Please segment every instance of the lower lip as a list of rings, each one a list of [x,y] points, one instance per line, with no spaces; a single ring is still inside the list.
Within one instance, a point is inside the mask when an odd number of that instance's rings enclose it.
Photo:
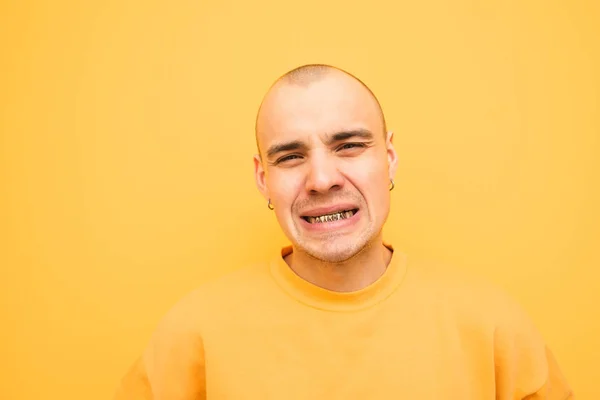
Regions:
[[[318,223],[319,222],[310,223],[302,218],[300,218],[302,226],[306,229],[311,231],[318,232],[326,232],[338,230],[349,227],[356,223],[359,218],[360,211],[358,211],[351,216],[351,217],[334,221]]]

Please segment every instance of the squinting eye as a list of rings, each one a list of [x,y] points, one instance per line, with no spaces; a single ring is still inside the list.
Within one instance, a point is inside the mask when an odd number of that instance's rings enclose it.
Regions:
[[[300,158],[300,156],[293,154],[291,155],[285,156],[277,160],[277,163],[279,163],[291,160],[296,158]]]
[[[366,146],[362,143],[347,143],[341,146],[340,146],[339,150],[351,149],[353,148],[360,147],[364,147]]]

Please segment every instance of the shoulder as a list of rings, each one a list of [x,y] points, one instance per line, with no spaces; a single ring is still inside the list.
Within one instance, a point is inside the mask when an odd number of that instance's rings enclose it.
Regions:
[[[444,316],[469,342],[484,343],[493,360],[499,393],[510,393],[515,386],[526,389],[524,393],[533,393],[540,389],[549,378],[548,374],[549,368],[548,350],[544,339],[527,312],[508,292],[484,277],[434,262],[413,259],[407,274],[411,274],[415,291],[421,291],[425,297],[433,300],[435,312]]]
[[[265,262],[248,265],[237,269],[204,282],[195,289],[184,295],[171,307],[161,320],[158,327],[160,329],[184,331],[200,331],[203,324],[212,319],[225,318],[232,313],[239,312],[242,308],[247,307],[263,298],[263,294],[271,290],[272,283],[269,272],[269,264]]]
[[[525,310],[507,290],[480,274],[465,271],[447,264],[422,258],[409,259],[407,275],[407,280],[411,281],[415,291],[421,292],[423,296],[428,297],[463,321],[484,326],[495,331],[530,332],[536,332],[530,317]]]
[[[445,316],[461,333],[465,339],[464,343],[484,343],[490,353],[494,368],[496,392],[498,398],[543,398],[562,399],[571,398],[572,392],[543,337],[528,314],[512,295],[488,279],[473,273],[468,273],[444,264],[423,260],[413,260],[408,264],[407,281],[412,281],[413,292],[421,292],[422,296],[435,304],[435,311]],[[485,348],[479,347],[478,352],[485,353]]]

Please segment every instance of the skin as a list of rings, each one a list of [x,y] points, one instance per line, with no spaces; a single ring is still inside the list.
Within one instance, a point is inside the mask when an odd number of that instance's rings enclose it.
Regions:
[[[392,142],[394,133],[386,132],[381,108],[369,90],[349,74],[333,68],[323,76],[304,85],[282,79],[275,83],[265,97],[257,117],[256,133],[259,152],[254,158],[256,184],[262,195],[272,203],[276,217],[283,231],[292,244],[293,251],[285,260],[292,270],[303,279],[328,290],[347,292],[362,289],[377,280],[384,272],[391,258],[391,252],[382,243],[382,228],[388,216],[390,205],[390,181],[396,172],[397,155]],[[332,223],[309,224],[302,216],[322,214],[333,209],[358,209],[356,215],[349,219]]]

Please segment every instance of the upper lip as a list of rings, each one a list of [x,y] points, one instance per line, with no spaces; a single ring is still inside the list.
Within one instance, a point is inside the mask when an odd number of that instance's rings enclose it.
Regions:
[[[323,207],[315,208],[305,211],[300,216],[307,217],[316,217],[324,215],[332,214],[337,212],[353,210],[358,209],[358,206],[348,203],[346,204],[340,204],[327,207]]]

